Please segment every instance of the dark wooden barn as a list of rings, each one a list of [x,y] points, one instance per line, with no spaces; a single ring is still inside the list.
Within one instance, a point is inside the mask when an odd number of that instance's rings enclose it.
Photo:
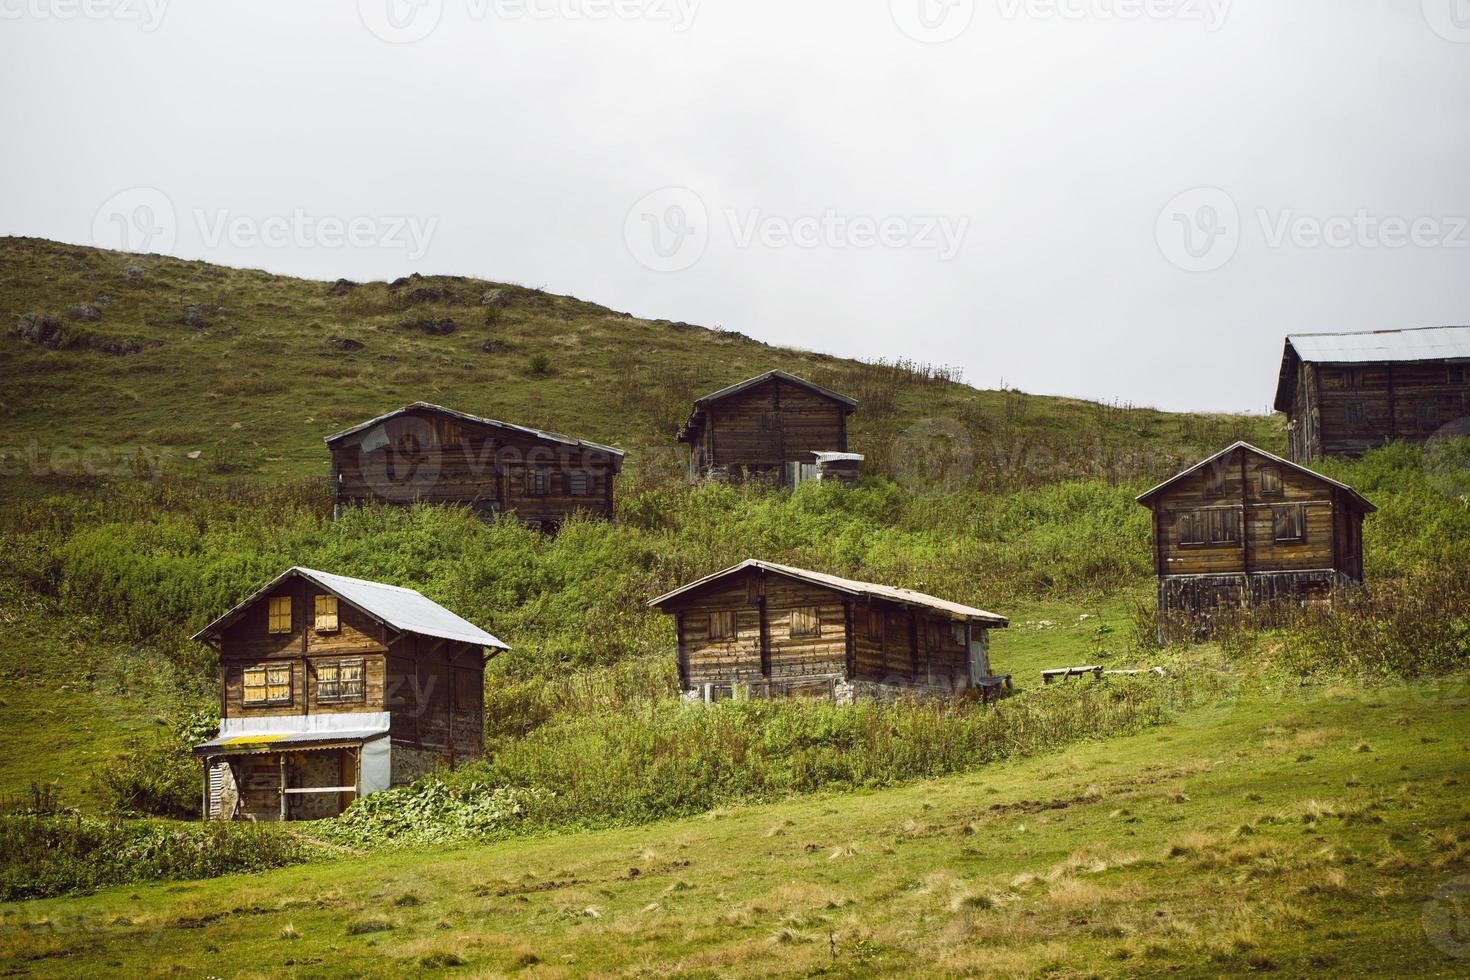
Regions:
[[[625,454],[614,448],[554,433],[470,415],[427,403],[415,403],[325,438],[331,454],[331,483],[335,509],[370,502],[409,504],[417,502],[462,504],[487,517],[503,512],[513,514],[529,525],[552,530],[575,511],[611,518],[615,480],[621,470]]]
[[[910,590],[872,584],[751,559],[653,600],[649,605],[675,617],[679,679],[687,698],[711,700],[734,696],[768,697],[790,694],[816,694],[850,702],[854,697],[904,693],[957,693],[976,688],[994,691],[1003,681],[992,674],[989,659],[989,630],[1008,626],[1007,618]]]
[[[1328,601],[1337,588],[1363,580],[1362,527],[1364,516],[1377,508],[1348,486],[1240,441],[1143,494],[1137,500],[1153,512],[1153,547],[1162,640],[1174,635],[1174,627],[1198,633],[1217,610],[1257,605],[1279,600],[1303,602]]]
[[[777,369],[699,398],[677,438],[690,446],[690,481],[709,479],[734,481],[761,480],[787,487],[818,476],[820,454],[848,454],[847,418],[856,410],[857,401]],[[853,468],[853,460],[846,460],[847,469]]]
[[[1274,408],[1288,415],[1290,455],[1294,462],[1307,463],[1325,457],[1357,455],[1392,440],[1423,442],[1450,421],[1470,416],[1470,327],[1440,327],[1360,333],[1323,333],[1291,335],[1287,337]]]
[[[337,815],[357,797],[409,781],[439,765],[453,766],[483,752],[483,673],[486,654],[509,648],[498,639],[412,590],[294,566],[194,636],[220,653],[220,735],[193,750],[205,763],[205,818],[268,820],[321,818]]]

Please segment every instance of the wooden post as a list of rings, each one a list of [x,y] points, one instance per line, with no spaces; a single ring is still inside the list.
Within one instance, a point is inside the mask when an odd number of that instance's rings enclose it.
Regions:
[[[206,757],[203,761],[203,784],[202,807],[202,821],[208,822],[209,817],[210,783],[210,773],[212,762],[210,758]]]
[[[759,571],[760,595],[758,606],[759,622],[759,641],[762,678],[771,679],[771,657],[769,635],[769,625],[767,615],[767,603],[764,571]]]
[[[851,681],[856,673],[856,656],[853,607],[851,599],[845,599],[844,604],[845,628],[845,665],[847,680]]]
[[[287,766],[285,754],[283,753],[278,756],[279,760],[279,776],[280,812],[279,819],[283,822],[287,820],[287,803],[288,797],[286,793],[287,785]]]

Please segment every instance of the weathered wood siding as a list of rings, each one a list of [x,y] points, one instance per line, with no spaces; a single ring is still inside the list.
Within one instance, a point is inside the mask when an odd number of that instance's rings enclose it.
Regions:
[[[361,449],[373,430],[356,434],[331,447],[334,503],[341,507],[373,502],[408,504],[416,502],[466,505],[486,516],[503,510],[537,526],[555,526],[577,511],[611,518],[616,474],[612,456],[599,450],[532,438],[529,434],[473,423],[428,410],[410,410],[379,424],[392,447]]]
[[[698,477],[712,469],[737,467],[746,474],[777,477],[779,468],[786,462],[814,463],[813,451],[847,452],[846,414],[851,410],[806,388],[776,379],[770,380],[707,405],[704,429],[692,447],[692,472]]]
[[[1324,456],[1353,457],[1393,440],[1422,442],[1452,420],[1470,415],[1470,377],[1464,365],[1435,361],[1387,362],[1346,365],[1297,362],[1294,393],[1288,413],[1291,429],[1291,459],[1304,464]]]
[[[470,645],[437,640],[417,635],[406,635],[392,644],[388,657],[389,683],[390,736],[396,744],[405,744],[438,754],[449,764],[483,753],[483,659],[479,649]]]

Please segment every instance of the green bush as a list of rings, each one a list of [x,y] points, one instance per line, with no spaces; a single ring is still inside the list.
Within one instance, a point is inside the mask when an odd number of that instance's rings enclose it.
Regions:
[[[192,746],[214,736],[218,730],[218,710],[210,707],[181,717],[170,732],[153,734],[137,742],[122,756],[102,766],[97,775],[98,784],[111,809],[122,817],[146,815],[187,819],[198,815],[201,806],[202,766],[191,754]]]

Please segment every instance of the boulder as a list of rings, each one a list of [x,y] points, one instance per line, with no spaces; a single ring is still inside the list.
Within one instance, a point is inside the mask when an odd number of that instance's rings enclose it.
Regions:
[[[61,348],[64,337],[63,325],[51,317],[41,314],[28,314],[21,317],[19,323],[12,331],[13,335],[53,350]]]
[[[102,313],[96,306],[86,303],[78,303],[68,308],[68,316],[76,320],[95,323],[101,321]]]

